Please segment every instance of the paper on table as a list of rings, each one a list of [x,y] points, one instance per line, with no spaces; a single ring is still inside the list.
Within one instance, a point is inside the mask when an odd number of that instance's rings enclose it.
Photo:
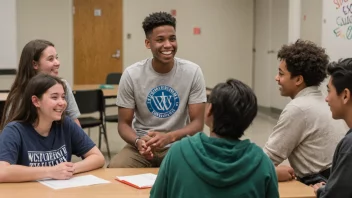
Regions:
[[[87,186],[91,185],[100,184],[110,183],[109,181],[105,180],[102,179],[92,175],[84,175],[86,176],[82,176],[74,177],[68,180],[41,180],[37,181],[44,185],[54,189],[56,190],[59,189],[69,188],[83,186]]]
[[[151,188],[153,185],[156,179],[157,175],[150,173],[145,173],[147,174],[143,174],[128,176],[117,176],[116,179],[121,182],[134,187],[137,188]]]

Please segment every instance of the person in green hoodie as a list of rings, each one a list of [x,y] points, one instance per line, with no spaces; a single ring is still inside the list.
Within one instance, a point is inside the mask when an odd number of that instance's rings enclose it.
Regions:
[[[210,137],[201,132],[191,137],[186,137],[173,144],[162,163],[156,180],[151,190],[150,195],[151,198],[172,198],[215,197],[219,198],[224,197],[259,198],[279,198],[278,183],[274,165],[261,148],[247,140],[240,140],[241,137],[257,115],[257,98],[250,87],[238,80],[230,79],[223,83],[217,84],[212,91],[206,106],[205,117],[205,123],[211,129]]]

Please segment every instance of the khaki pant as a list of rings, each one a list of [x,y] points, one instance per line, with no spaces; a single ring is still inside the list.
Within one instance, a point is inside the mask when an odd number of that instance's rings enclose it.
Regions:
[[[127,144],[119,153],[112,158],[108,167],[109,168],[135,168],[156,167],[160,167],[162,161],[167,153],[167,152],[169,148],[164,148],[153,152],[154,156],[152,160],[148,160],[143,156],[140,154],[137,148],[129,144]]]

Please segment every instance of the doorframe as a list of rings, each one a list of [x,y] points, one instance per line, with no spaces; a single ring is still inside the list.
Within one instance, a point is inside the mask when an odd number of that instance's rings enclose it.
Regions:
[[[69,10],[71,10],[69,17],[69,29],[68,50],[69,57],[68,58],[69,61],[72,66],[71,71],[71,79],[66,79],[70,84],[72,87],[74,84],[74,35],[73,37],[74,33],[73,20],[74,9],[73,4],[73,0],[68,0],[69,2]]]

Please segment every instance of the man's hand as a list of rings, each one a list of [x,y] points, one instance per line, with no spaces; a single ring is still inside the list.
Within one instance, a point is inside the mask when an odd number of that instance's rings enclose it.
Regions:
[[[151,147],[146,145],[146,139],[148,139],[148,137],[144,137],[146,136],[143,137],[137,141],[137,149],[138,149],[140,154],[146,158],[148,160],[154,159],[153,158],[153,154],[151,150]]]
[[[172,141],[170,133],[166,133],[154,131],[150,131],[149,133],[148,131],[148,136],[152,137],[146,143],[147,147],[160,148],[162,148],[171,143]]]
[[[325,185],[327,183],[323,182],[319,182],[321,183],[318,183],[314,185],[310,185],[314,190],[315,195],[317,195],[317,193],[318,189]]]
[[[290,180],[295,179],[295,176],[293,168],[289,166],[283,165],[281,165],[276,167],[276,172],[278,179],[279,182],[289,181]]]

